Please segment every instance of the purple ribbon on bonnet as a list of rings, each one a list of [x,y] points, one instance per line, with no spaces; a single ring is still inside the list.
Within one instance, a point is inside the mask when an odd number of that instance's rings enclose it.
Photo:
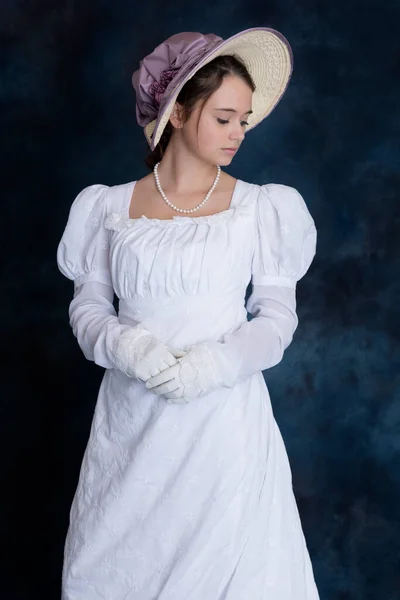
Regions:
[[[223,39],[213,34],[203,34],[191,32],[184,32],[173,36],[161,44],[149,55],[140,62],[140,68],[132,74],[132,83],[136,93],[136,115],[139,126],[144,127],[157,118],[163,104],[163,100],[168,98],[170,91],[174,90],[179,81],[183,81],[187,73],[198,64],[205,54],[221,43]],[[176,78],[176,85],[171,85]]]

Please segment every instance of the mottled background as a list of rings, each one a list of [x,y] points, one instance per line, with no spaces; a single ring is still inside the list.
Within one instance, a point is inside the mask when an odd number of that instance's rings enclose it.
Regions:
[[[400,592],[399,333],[399,133],[399,63],[400,5],[398,1],[337,0],[333,2],[289,0],[204,0],[200,3],[170,2],[0,0],[1,240],[2,249],[1,340],[1,448],[2,470],[0,535],[3,547],[0,599],[9,600],[59,598],[60,569],[69,511],[103,370],[83,358],[68,325],[67,312],[73,285],[56,270],[56,249],[73,198],[85,185],[122,183],[143,177],[146,143],[135,119],[131,73],[143,56],[168,36],[182,30],[213,32],[225,37],[252,26],[270,26],[282,31],[293,45],[296,66],[287,95],[269,119],[251,133],[228,171],[246,181],[283,183],[296,187],[303,195],[316,222],[319,234],[317,258],[298,288],[299,329],[282,363],[265,374],[292,466],[294,487],[322,600],[399,600]]]

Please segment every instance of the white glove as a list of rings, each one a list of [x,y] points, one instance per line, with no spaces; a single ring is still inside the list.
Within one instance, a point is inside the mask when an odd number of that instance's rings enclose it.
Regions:
[[[181,356],[184,354],[169,348],[157,340],[142,323],[126,331],[115,340],[114,351],[114,360],[116,368],[120,370],[130,377],[133,377],[145,381],[177,363],[177,359],[174,354]]]
[[[177,360],[175,364],[166,369],[159,374],[151,377],[146,383],[146,387],[158,395],[163,395],[167,398],[167,402],[171,404],[184,404],[201,397],[205,395],[214,389],[222,385],[222,380],[216,364],[210,351],[207,344],[199,344],[191,347],[185,355]]]

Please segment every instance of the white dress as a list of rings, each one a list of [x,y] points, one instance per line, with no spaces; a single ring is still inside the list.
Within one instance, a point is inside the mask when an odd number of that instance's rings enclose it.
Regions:
[[[272,411],[268,390],[261,371],[279,363],[297,327],[295,285],[308,269],[315,254],[316,236],[315,224],[300,194],[293,188],[275,184],[260,186],[238,180],[229,209],[215,215],[199,217],[178,216],[168,220],[128,217],[130,199],[135,182],[111,187],[97,184],[84,189],[73,203],[57,256],[60,271],[75,282],[75,295],[70,305],[70,323],[86,358],[105,368],[89,438],[70,515],[63,571],[63,600],[318,600],[318,594],[293,492],[290,466],[286,450]],[[219,367],[223,385],[186,405],[170,404],[115,367],[114,350],[116,339],[137,323],[144,323],[159,340],[178,350],[206,341]],[[250,278],[254,286],[246,307],[245,294]],[[114,292],[119,299],[118,316],[113,307]],[[247,310],[254,317],[247,321]]]

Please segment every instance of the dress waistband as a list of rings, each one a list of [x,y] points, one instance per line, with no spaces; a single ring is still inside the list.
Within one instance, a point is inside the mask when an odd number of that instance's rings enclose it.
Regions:
[[[234,330],[247,319],[247,313],[244,302],[245,296],[245,290],[234,290],[228,293],[220,294],[205,294],[187,295],[171,298],[143,298],[121,299],[119,303],[119,320],[124,324],[134,325],[143,322],[153,333],[166,342],[173,340],[175,344],[187,344],[210,339],[219,340],[227,333]]]
[[[173,308],[177,308],[181,310],[187,307],[193,308],[206,306],[209,308],[213,306],[221,307],[222,306],[233,306],[237,308],[239,304],[244,306],[245,290],[241,289],[219,294],[211,293],[194,294],[192,295],[188,294],[172,297],[159,297],[153,298],[149,296],[144,298],[139,297],[128,299],[120,299],[119,304],[120,310],[136,313]]]

